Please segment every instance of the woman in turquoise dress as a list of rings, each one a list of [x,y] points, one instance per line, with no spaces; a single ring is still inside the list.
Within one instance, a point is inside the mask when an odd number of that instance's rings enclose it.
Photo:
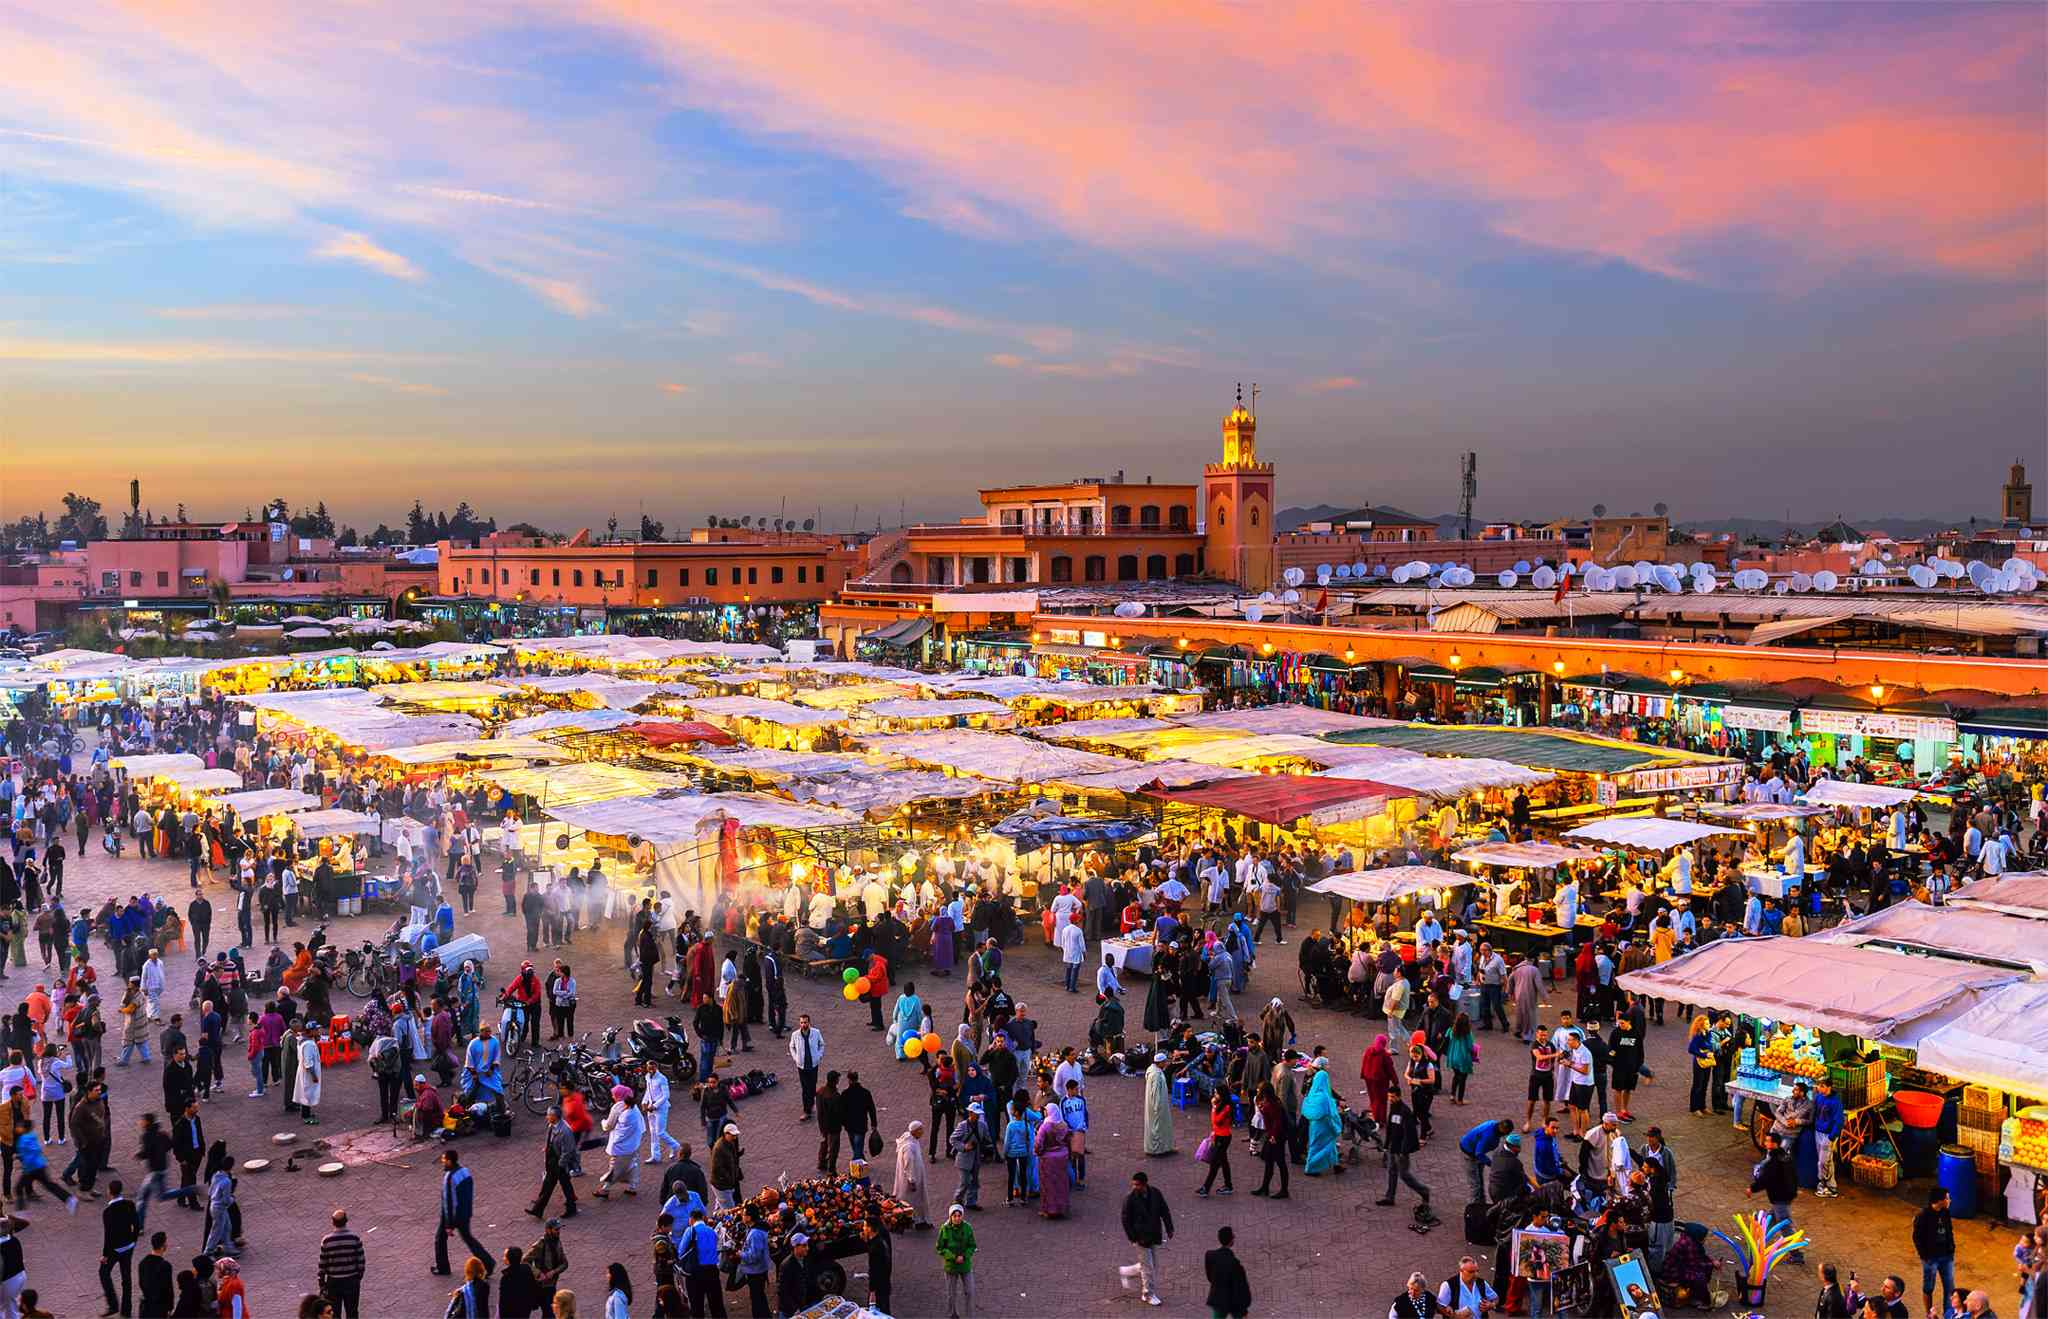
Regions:
[[[1341,1129],[1341,1118],[1327,1070],[1319,1068],[1301,1105],[1301,1118],[1307,1124],[1308,1140],[1304,1172],[1311,1177],[1336,1169],[1338,1160],[1338,1139]]]
[[[465,960],[457,978],[456,987],[459,1006],[458,1025],[459,1038],[467,1038],[477,1034],[480,1018],[480,993],[483,980],[473,961]],[[533,1026],[529,1023],[529,1033]]]
[[[905,1045],[910,1039],[920,1038],[923,1029],[924,1007],[913,982],[906,981],[894,1009],[893,1022],[895,1029],[895,1049],[898,1060],[909,1060],[911,1055],[905,1052]]]

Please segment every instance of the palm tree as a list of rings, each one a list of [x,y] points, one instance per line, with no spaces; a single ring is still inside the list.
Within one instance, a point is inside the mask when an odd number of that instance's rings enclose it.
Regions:
[[[229,613],[232,602],[232,594],[228,582],[220,577],[210,581],[209,592],[215,616],[224,622],[229,620]]]

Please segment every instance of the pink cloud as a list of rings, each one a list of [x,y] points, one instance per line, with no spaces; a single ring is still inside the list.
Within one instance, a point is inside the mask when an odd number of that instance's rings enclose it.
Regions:
[[[662,391],[674,395],[681,395],[689,392],[690,388],[687,384],[672,381],[662,383],[660,387]]]
[[[2023,6],[1892,11],[1841,7],[1824,22],[1799,9],[1488,7],[1480,23],[1470,9],[1312,4],[1289,9],[1161,0],[1106,7],[1072,3],[978,7],[971,24],[946,11],[900,4],[727,11],[717,25],[631,0],[601,0],[600,12],[668,57],[695,101],[767,132],[801,135],[827,150],[867,162],[912,195],[910,213],[977,234],[999,213],[1114,246],[1227,243],[1286,249],[1397,229],[1401,205],[1431,198],[1471,204],[1497,232],[1532,244],[1621,260],[1681,277],[1710,276],[1701,254],[1711,243],[1760,238],[1785,250],[1785,266],[1861,262],[1996,275],[2026,274],[2041,260],[2044,209],[2038,91],[2044,41],[2037,13]]]
[[[1307,387],[1311,392],[1331,392],[1351,390],[1359,388],[1362,382],[1356,376],[1338,375],[1321,378],[1310,383]]]

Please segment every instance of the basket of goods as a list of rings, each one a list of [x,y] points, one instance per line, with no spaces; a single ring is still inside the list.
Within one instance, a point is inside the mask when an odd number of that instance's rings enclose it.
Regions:
[[[892,1232],[908,1230],[916,1220],[911,1205],[864,1182],[839,1176],[812,1178],[764,1188],[737,1208],[720,1211],[710,1220],[719,1237],[722,1252],[737,1252],[746,1234],[748,1209],[758,1210],[763,1225],[769,1233],[770,1256],[779,1263],[790,1252],[789,1237],[799,1231],[806,1236],[813,1255],[829,1262],[818,1272],[817,1283],[824,1292],[838,1292],[844,1287],[844,1272],[831,1262],[866,1250],[860,1229],[873,1211]]]

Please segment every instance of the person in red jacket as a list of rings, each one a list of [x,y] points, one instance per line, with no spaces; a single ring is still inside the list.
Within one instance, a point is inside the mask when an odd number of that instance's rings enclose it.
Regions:
[[[1195,1193],[1203,1198],[1209,1196],[1218,1172],[1222,1174],[1224,1185],[1220,1194],[1228,1195],[1234,1192],[1232,1173],[1228,1155],[1234,1132],[1235,1116],[1234,1100],[1227,1085],[1217,1085],[1211,1106],[1209,1147],[1207,1157],[1209,1170],[1203,1186]]]
[[[869,987],[866,997],[871,1013],[871,1030],[878,1032],[886,1030],[882,1015],[882,1002],[889,989],[887,959],[878,951],[871,955],[864,977],[868,981]]]

